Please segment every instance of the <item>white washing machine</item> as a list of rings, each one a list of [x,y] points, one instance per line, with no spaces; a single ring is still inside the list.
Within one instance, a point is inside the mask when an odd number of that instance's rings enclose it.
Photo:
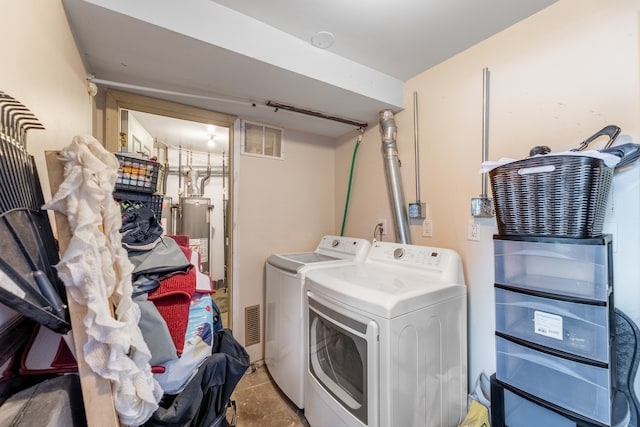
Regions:
[[[383,242],[376,242],[372,246],[364,263],[308,272],[305,284],[308,304],[308,361],[305,379],[305,416],[312,427],[380,427],[411,426],[454,427],[462,423],[467,411],[467,336],[466,289],[459,255],[452,250]]]
[[[313,270],[352,264],[363,261],[370,247],[369,241],[362,239],[329,235],[323,237],[313,252],[281,254],[276,254],[269,257],[266,263],[266,300],[265,363],[272,378],[287,397],[300,409],[304,409],[304,376],[306,368],[305,319],[306,309],[305,305],[306,300],[303,288],[306,273]]]

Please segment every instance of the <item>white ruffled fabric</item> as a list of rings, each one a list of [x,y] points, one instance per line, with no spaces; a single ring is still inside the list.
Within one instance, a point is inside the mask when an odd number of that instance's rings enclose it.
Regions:
[[[64,180],[57,193],[43,208],[58,211],[66,215],[71,229],[72,235],[68,246],[56,268],[61,279],[76,302],[88,308],[84,323],[89,338],[83,347],[84,357],[91,370],[100,376],[111,381],[115,406],[122,424],[135,427],[146,422],[157,408],[164,391],[153,376],[149,362],[152,356],[138,326],[140,315],[139,307],[132,301],[131,273],[134,268],[128,259],[126,250],[122,248],[119,230],[122,224],[120,210],[112,195],[119,165],[117,158],[103,148],[99,141],[90,136],[76,136],[69,147],[62,150],[61,157],[64,162]],[[109,311],[112,303],[115,307],[115,317]]]

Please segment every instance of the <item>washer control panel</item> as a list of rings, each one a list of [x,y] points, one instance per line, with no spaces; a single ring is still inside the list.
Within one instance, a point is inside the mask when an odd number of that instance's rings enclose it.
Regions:
[[[404,264],[412,264],[418,266],[422,265],[429,266],[438,267],[444,262],[446,263],[449,250],[438,248],[423,247],[415,245],[404,245],[382,242],[376,242],[372,247],[368,259],[373,259],[383,261],[395,261]]]

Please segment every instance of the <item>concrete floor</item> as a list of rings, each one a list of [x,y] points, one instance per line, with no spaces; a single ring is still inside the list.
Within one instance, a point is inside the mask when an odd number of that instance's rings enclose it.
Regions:
[[[237,407],[236,427],[309,427],[301,412],[277,387],[269,375],[265,365],[252,365],[249,371],[245,374],[236,387],[230,399],[235,400]],[[230,412],[228,412],[228,419],[230,419]]]
[[[270,377],[266,368],[263,363],[257,363],[252,365],[237,385],[231,398],[236,401],[237,414],[236,427],[309,427],[302,413],[278,388]],[[224,327],[229,327],[228,318],[228,294],[225,289],[219,289],[212,296],[221,311],[221,319]],[[231,422],[233,411],[229,410],[227,414],[227,420]]]
[[[220,311],[220,315],[223,327],[228,328],[230,327],[229,320],[229,295],[227,288],[221,288],[216,290],[216,292],[212,294],[212,298],[215,303]]]

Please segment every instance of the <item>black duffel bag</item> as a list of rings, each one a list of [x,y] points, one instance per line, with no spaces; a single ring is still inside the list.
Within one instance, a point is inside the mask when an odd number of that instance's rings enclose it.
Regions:
[[[151,427],[229,427],[226,417],[226,410],[230,403],[231,394],[249,366],[250,358],[243,346],[233,336],[231,330],[223,329],[216,332],[212,353],[199,368],[196,375],[178,395],[164,395],[159,407],[144,425]]]

